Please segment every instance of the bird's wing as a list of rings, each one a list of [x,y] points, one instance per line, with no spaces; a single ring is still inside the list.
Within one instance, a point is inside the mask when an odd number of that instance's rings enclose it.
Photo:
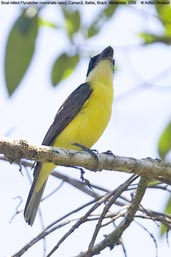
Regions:
[[[59,109],[52,124],[46,134],[43,140],[42,144],[45,145],[52,145],[57,136],[59,135],[72,120],[78,113],[92,92],[93,91],[89,84],[87,82],[82,84],[72,92]]]

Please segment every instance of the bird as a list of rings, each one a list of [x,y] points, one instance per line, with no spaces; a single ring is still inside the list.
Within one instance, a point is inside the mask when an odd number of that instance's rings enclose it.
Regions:
[[[83,150],[82,146],[88,149],[92,147],[100,137],[106,128],[111,116],[112,111],[113,97],[114,58],[113,60],[114,51],[112,47],[108,46],[100,53],[90,59],[86,76],[86,82],[82,84],[74,90],[64,102],[58,111],[51,126],[49,128],[42,142],[42,145],[57,147],[72,150]],[[33,177],[33,182],[25,205],[24,214],[25,221],[32,226],[34,222],[45,187],[50,173],[55,169],[56,165],[52,163],[45,163],[37,162],[34,168]]]

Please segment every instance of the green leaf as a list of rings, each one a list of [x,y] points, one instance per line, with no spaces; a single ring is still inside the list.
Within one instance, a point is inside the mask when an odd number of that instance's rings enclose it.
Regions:
[[[143,40],[145,44],[149,44],[155,42],[156,38],[156,35],[147,33],[139,33],[139,35]]]
[[[116,4],[117,1],[115,1],[115,4],[109,4],[103,11],[105,15],[109,18],[112,16],[113,16],[114,13],[119,6],[123,4]],[[125,0],[121,0],[121,1],[118,2],[124,2],[125,4]],[[112,3],[112,0],[111,1]]]
[[[162,4],[157,4],[156,2],[156,8],[159,18],[161,22],[165,28],[165,33],[167,36],[171,36],[171,5],[169,4],[164,4],[165,0],[163,0],[159,1],[164,3]]]
[[[167,154],[168,154],[171,149],[171,122],[169,122],[169,123],[164,130],[159,140],[158,147],[158,151],[160,158],[165,159]]]
[[[38,31],[38,18],[37,11],[31,7],[22,11],[22,13],[19,17],[14,24],[9,34],[6,46],[5,53],[5,77],[7,89],[10,96],[12,95],[15,90],[22,79],[31,61],[35,48],[35,43]]]
[[[171,37],[166,35],[159,36],[154,34],[146,33],[140,33],[139,36],[143,39],[144,43],[145,44],[160,43],[164,43],[168,45],[170,45],[171,43]]]
[[[51,75],[51,79],[53,86],[55,86],[61,81],[69,77],[74,70],[79,60],[79,55],[70,56],[65,53],[63,53],[58,57],[53,66]]]
[[[98,29],[95,25],[92,24],[88,29],[87,32],[87,36],[88,38],[91,37],[95,36],[99,31],[99,27]]]
[[[170,196],[166,205],[164,213],[167,214],[169,214],[170,216],[171,212],[171,198]],[[161,237],[166,234],[166,233],[168,229],[164,224],[161,224],[160,233],[160,235]]]
[[[54,23],[50,21],[40,18],[38,20],[39,26],[53,28],[57,28],[57,25]]]
[[[78,10],[72,11],[71,9],[63,8],[63,12],[64,14],[66,27],[68,34],[70,38],[73,38],[74,34],[79,30],[80,24],[80,14]]]

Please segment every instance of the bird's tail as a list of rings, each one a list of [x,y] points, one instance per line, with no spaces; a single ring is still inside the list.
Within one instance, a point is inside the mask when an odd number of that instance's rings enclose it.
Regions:
[[[34,222],[38,209],[40,203],[44,190],[47,181],[48,175],[49,174],[42,174],[44,173],[42,167],[43,166],[39,163],[37,163],[34,172],[34,179],[30,190],[26,204],[24,211],[24,217],[27,223],[32,226]],[[43,181],[42,179],[43,176]]]

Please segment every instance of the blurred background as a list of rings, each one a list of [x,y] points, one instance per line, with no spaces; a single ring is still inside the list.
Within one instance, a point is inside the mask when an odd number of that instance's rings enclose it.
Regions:
[[[90,57],[97,54],[110,44],[114,49],[115,68],[114,85],[115,94],[112,117],[103,137],[92,147],[100,152],[111,150],[114,154],[139,158],[151,157],[169,160],[171,144],[171,47],[171,4],[146,4],[138,1],[131,4],[73,4],[64,5],[58,4],[41,4],[33,6],[22,4],[0,4],[0,104],[1,136],[25,139],[34,144],[40,144],[58,109],[67,96],[78,86],[84,82]],[[1,190],[0,199],[1,207],[0,218],[1,256],[11,256],[38,234],[42,229],[42,223],[38,216],[32,229],[25,222],[22,213],[30,187],[30,178],[24,168],[21,173],[18,166],[0,161],[0,186]],[[123,235],[123,239],[128,256],[170,256],[170,250],[166,237],[166,231],[161,235],[161,227],[155,222],[141,220],[141,224],[148,229],[150,233],[134,222]],[[42,202],[41,209],[43,223],[45,227],[56,219],[92,199],[65,183],[58,191],[46,200]],[[83,226],[64,242],[54,256],[76,256],[80,252],[87,249],[87,243],[92,234],[95,223],[89,223]],[[112,190],[129,177],[124,173],[104,171],[97,173],[86,171],[86,177],[91,182]],[[171,195],[165,190],[148,190],[143,201],[144,206],[153,210],[164,212]],[[68,228],[64,227],[49,236],[46,242],[47,253],[52,248]],[[46,256],[44,249],[45,243],[39,242],[26,252],[23,256]],[[58,167],[59,172],[79,180],[79,171],[71,168]],[[112,251],[107,249],[99,256],[124,256],[122,247],[118,246]],[[61,181],[50,177],[45,196],[60,185]],[[16,209],[19,210],[19,214],[15,215]],[[157,240],[157,249],[155,244]]]

